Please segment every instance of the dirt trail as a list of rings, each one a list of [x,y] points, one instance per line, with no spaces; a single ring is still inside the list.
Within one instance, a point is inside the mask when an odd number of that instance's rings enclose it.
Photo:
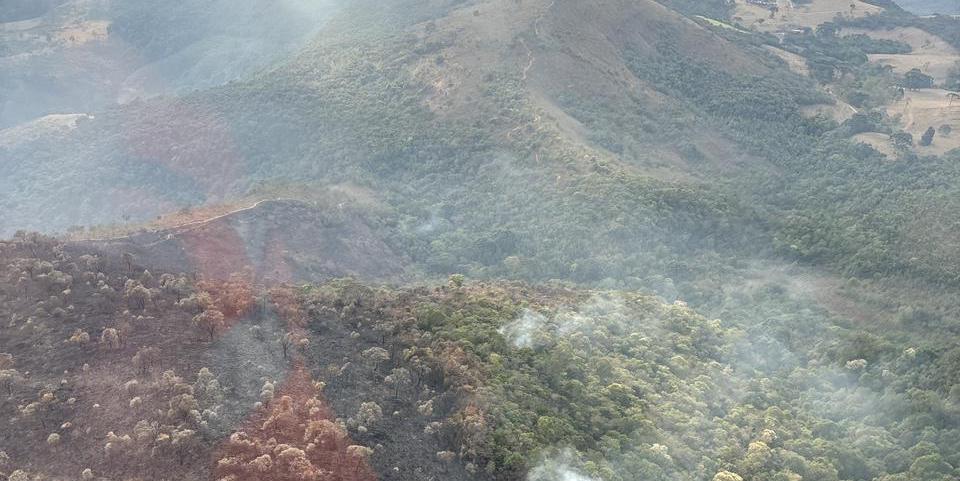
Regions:
[[[521,37],[521,41],[527,51],[528,63],[523,70],[522,77],[523,82],[527,80],[529,71],[531,70],[536,61],[536,57],[533,51],[527,43],[525,39]],[[557,1],[553,0],[539,16],[533,22],[535,37],[539,38],[540,32],[539,27],[540,23],[550,11]]]
[[[154,225],[143,227],[154,232],[163,231],[170,231],[179,234],[187,233],[196,228],[209,224],[215,221],[258,208],[265,203],[272,202],[303,202],[299,200],[290,198],[273,198],[269,199],[262,199],[248,206],[239,208],[222,213],[213,216],[172,225]],[[135,231],[121,235],[109,237],[90,236],[72,239],[71,240],[77,242],[83,242],[96,241],[100,242],[130,240],[140,233]]]
[[[853,114],[859,113],[858,109],[840,99],[829,87],[823,90],[825,90],[831,98],[835,101],[837,105],[848,108]]]

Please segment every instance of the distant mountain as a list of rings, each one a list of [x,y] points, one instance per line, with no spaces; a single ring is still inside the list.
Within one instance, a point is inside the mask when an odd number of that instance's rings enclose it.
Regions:
[[[955,15],[960,15],[960,1],[956,0],[895,0],[901,7],[917,15],[930,15],[934,14]]]
[[[952,481],[960,478],[960,265],[960,108],[949,91],[960,79],[950,62],[960,54],[960,19],[917,17],[885,1],[813,0],[794,3],[728,0],[354,0],[334,3],[196,0],[169,2],[78,0],[38,8],[22,2],[1,28],[0,238],[0,309],[0,422],[18,436],[0,436],[0,480],[165,479],[238,481],[429,480]]]
[[[344,184],[357,185],[386,207],[374,230],[399,253],[427,272],[552,279],[662,288],[697,278],[695,263],[724,263],[727,256],[778,257],[827,264],[848,273],[913,272],[953,280],[960,262],[935,262],[914,234],[916,225],[932,226],[949,236],[951,203],[932,200],[955,198],[950,155],[890,167],[880,151],[850,140],[858,132],[894,133],[896,120],[871,113],[895,95],[898,75],[871,67],[868,54],[910,52],[908,44],[792,29],[779,36],[742,29],[724,1],[697,3],[609,0],[588,4],[548,0],[442,1],[354,1],[337,8],[304,47],[255,73],[206,89],[135,100],[85,116],[48,118],[0,135],[0,232],[145,222],[181,208]],[[124,39],[155,66],[172,61],[200,41],[196,33],[229,34],[235,27],[206,26],[226,4],[190,4],[206,13],[195,18],[178,9],[155,11],[136,6],[108,5],[113,39]],[[871,16],[863,22],[914,22],[912,16]],[[230,25],[271,30],[244,14]],[[928,182],[936,188],[919,196],[909,186]],[[841,116],[815,115],[820,107],[835,108]],[[945,32],[953,26],[945,19],[936,26]],[[53,135],[31,135],[34,127]]]
[[[246,0],[238,2],[192,0],[173,2],[158,10],[152,2],[100,0],[32,1],[28,2],[6,1],[0,7],[0,88],[0,129],[51,114],[91,113],[130,100],[212,87],[245,77],[296,51],[319,28],[334,9],[333,1],[284,0],[277,2]]]
[[[733,207],[736,201],[703,182],[707,175],[760,161],[741,152],[716,126],[698,122],[690,92],[662,90],[655,84],[662,69],[647,70],[645,65],[671,67],[680,58],[723,76],[752,75],[781,79],[787,89],[813,88],[756,47],[731,40],[651,0],[606,2],[600,9],[569,2],[503,1],[474,4],[459,2],[355,2],[335,16],[308,47],[285,63],[246,80],[174,98],[134,101],[76,122],[76,127],[36,141],[22,134],[4,146],[2,231],[141,221],[189,205],[220,202],[285,183],[320,185],[353,182],[366,188],[394,210],[388,233],[421,263],[443,272],[469,262],[481,269],[503,269],[503,258],[543,252],[560,271],[540,274],[549,277],[574,268],[582,278],[595,278],[603,271],[573,238],[614,236],[617,250],[653,243],[681,251],[749,233],[750,210]],[[453,254],[439,246],[456,244],[473,230],[476,238]],[[709,219],[710,228],[695,227],[695,219]],[[555,229],[556,234],[541,238],[536,232]],[[536,246],[543,241],[553,243],[546,251]],[[682,111],[679,123],[665,120]]]

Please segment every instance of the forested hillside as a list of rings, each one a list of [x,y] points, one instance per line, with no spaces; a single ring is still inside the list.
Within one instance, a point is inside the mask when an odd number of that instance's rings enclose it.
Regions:
[[[740,255],[743,249],[827,264],[855,275],[908,270],[939,280],[956,279],[958,268],[942,254],[930,258],[911,232],[952,232],[940,218],[951,210],[949,202],[956,154],[908,156],[908,162],[885,162],[885,154],[854,141],[861,132],[897,133],[892,119],[870,113],[894,97],[899,74],[879,69],[866,58],[876,53],[910,51],[908,44],[843,34],[840,28],[777,38],[692,20],[653,2],[608,2],[586,23],[582,7],[567,2],[486,2],[479,5],[402,3],[376,10],[360,1],[345,9],[295,58],[250,80],[177,98],[135,102],[74,121],[75,125],[33,138],[22,133],[3,143],[5,193],[0,221],[7,229],[76,226],[144,220],[185,206],[219,202],[250,195],[270,196],[291,186],[358,184],[394,210],[385,235],[429,271],[597,281],[663,273],[663,259]],[[839,102],[857,112],[845,120],[803,113]],[[813,79],[793,72],[770,49],[804,58]],[[723,9],[674,2],[665,4],[687,14],[726,14]],[[900,14],[872,22],[918,22]],[[939,35],[947,27],[933,22],[928,30]],[[137,40],[149,51],[157,50],[146,37]],[[611,29],[618,35],[596,36]]]
[[[0,418],[17,436],[0,436],[0,479],[433,480],[947,481],[960,478],[960,249],[956,216],[960,190],[960,19],[946,15],[918,16],[889,1],[531,0],[186,1],[170,3],[71,0],[0,3],[0,235],[0,368]]]
[[[0,439],[4,473],[11,479],[262,479],[524,479],[621,479],[950,480],[957,476],[960,397],[957,347],[941,341],[912,341],[907,323],[878,336],[866,326],[844,326],[828,314],[792,299],[775,281],[760,284],[724,304],[725,321],[706,319],[680,301],[672,304],[638,292],[581,290],[510,283],[475,283],[454,275],[446,285],[397,289],[336,280],[299,288],[261,285],[249,270],[219,281],[144,269],[135,256],[91,254],[42,236],[27,235],[2,243],[3,315],[11,320],[0,328],[4,423],[19,434]],[[770,316],[764,324],[740,319],[746,313]]]
[[[304,45],[337,8],[333,0],[305,0],[175,1],[158,10],[151,2],[107,0],[5,0],[0,5],[0,130],[50,114],[90,114],[138,99],[208,88],[246,77],[287,57]]]

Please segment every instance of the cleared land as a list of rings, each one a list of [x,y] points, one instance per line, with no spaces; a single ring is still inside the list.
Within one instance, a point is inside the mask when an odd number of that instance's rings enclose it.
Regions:
[[[960,60],[960,56],[946,56],[934,54],[906,54],[900,55],[894,54],[890,55],[880,54],[877,54],[868,56],[872,62],[880,64],[890,65],[898,73],[902,74],[912,69],[916,68],[933,77],[935,82],[940,83],[946,80],[951,69]]]
[[[938,130],[932,145],[924,147],[917,145],[915,149],[919,155],[939,155],[960,147],[960,99],[951,102],[947,96],[948,92],[940,89],[925,89],[917,91],[908,91],[903,100],[894,103],[887,107],[887,114],[893,117],[899,117],[903,129],[913,135],[916,144],[925,131],[930,127]],[[943,125],[949,126],[953,133],[943,136],[939,131]]]
[[[110,22],[104,21],[87,21],[68,25],[64,27],[55,34],[58,41],[69,46],[72,45],[79,45],[90,42],[104,40],[108,37],[108,33]]]
[[[813,28],[838,16],[858,18],[864,16],[881,12],[883,8],[868,4],[858,0],[814,0],[808,5],[796,5],[790,0],[777,0],[778,9],[771,18],[771,10],[765,7],[749,3],[745,0],[736,0],[736,4],[734,16],[743,25],[763,31],[780,31],[798,27],[806,27]]]
[[[925,73],[932,76],[936,82],[943,82],[947,77],[950,71],[960,60],[960,52],[941,38],[914,27],[883,30],[843,29],[843,35],[865,34],[873,38],[900,41],[908,44],[913,48],[913,52],[906,54],[876,54],[867,56],[872,62],[889,65],[897,72],[902,74],[914,68],[918,68]]]
[[[899,155],[892,144],[890,137],[886,134],[873,132],[856,134],[852,139],[853,141],[867,144],[879,152],[891,159],[895,159],[899,158]]]

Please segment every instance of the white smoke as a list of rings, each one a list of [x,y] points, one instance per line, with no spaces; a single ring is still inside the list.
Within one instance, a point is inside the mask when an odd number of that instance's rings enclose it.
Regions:
[[[500,328],[499,333],[508,339],[516,348],[535,348],[550,345],[550,339],[563,338],[575,333],[591,334],[596,319],[629,318],[632,314],[620,297],[608,294],[597,294],[575,308],[564,308],[549,316],[530,309],[524,309],[518,318]]]
[[[542,462],[528,473],[527,477],[527,481],[598,481],[597,479],[586,475],[578,471],[573,465],[574,456],[571,450],[565,450],[557,457],[546,460]]]
[[[544,328],[547,323],[547,319],[544,315],[529,309],[524,309],[519,317],[515,320],[503,326],[499,329],[499,333],[511,341],[515,348],[531,348],[535,346],[534,339],[537,332]]]

